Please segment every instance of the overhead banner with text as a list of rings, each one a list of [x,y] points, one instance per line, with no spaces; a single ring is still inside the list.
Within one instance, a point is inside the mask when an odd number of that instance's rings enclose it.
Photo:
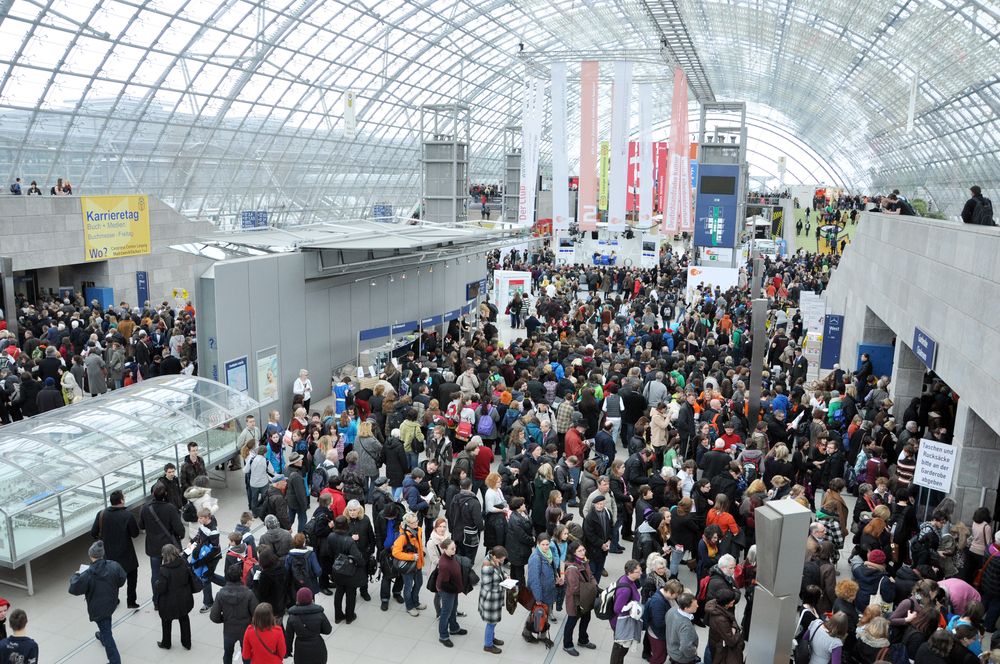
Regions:
[[[688,155],[688,100],[686,76],[680,67],[675,67],[672,104],[668,187],[666,208],[663,220],[664,229],[666,233],[691,232],[694,228],[691,207],[690,173]]]
[[[599,186],[598,205],[598,209],[602,211],[608,211],[609,173],[610,147],[608,141],[600,141],[600,148]]]
[[[648,226],[652,218],[653,175],[652,166],[652,85],[645,82],[639,86],[640,139],[638,148],[638,156],[639,180],[638,184],[639,194],[639,222],[644,228]]]
[[[88,262],[141,255],[151,254],[149,203],[147,195],[110,195],[106,196],[80,196],[84,226],[84,261]]]
[[[528,77],[525,81],[522,103],[522,149],[520,171],[520,182],[517,225],[530,226],[534,224],[535,208],[535,200],[538,172],[539,148],[544,102],[543,96],[544,90],[539,79]]]
[[[567,231],[570,223],[569,212],[567,140],[566,117],[566,84],[567,76],[565,63],[554,63],[551,68],[552,140],[553,222],[553,231],[557,233]]]
[[[597,215],[597,177],[598,155],[597,149],[598,97],[598,87],[599,65],[598,61],[582,61],[581,69],[580,175],[578,194],[578,228],[582,231],[596,231]]]
[[[632,62],[618,61],[614,63],[615,76],[613,93],[610,150],[610,170],[608,220],[608,230],[614,232],[624,232],[626,228],[626,198],[628,159],[628,141],[630,126],[630,109]]]

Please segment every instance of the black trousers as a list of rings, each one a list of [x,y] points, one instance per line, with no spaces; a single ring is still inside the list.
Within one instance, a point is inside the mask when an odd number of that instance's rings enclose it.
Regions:
[[[356,615],[355,611],[357,595],[357,588],[352,587],[348,588],[337,586],[334,593],[335,611],[335,620],[339,621],[344,618],[352,618]]]
[[[177,618],[180,625],[180,641],[183,646],[190,648],[191,644],[191,630],[189,616],[187,613]],[[171,646],[172,624],[172,619],[165,618],[161,618],[161,627],[162,637],[161,641],[164,646]]]
[[[126,594],[127,598],[127,604],[132,605],[137,604],[137,576],[138,572],[137,568],[127,572],[127,590]]]

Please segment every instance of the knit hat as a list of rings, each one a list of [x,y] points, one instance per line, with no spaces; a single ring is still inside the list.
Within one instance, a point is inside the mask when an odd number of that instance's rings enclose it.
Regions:
[[[56,384],[54,378],[50,377],[46,377],[44,383],[46,387],[52,387]]]
[[[374,483],[376,487],[380,487],[385,485],[389,483],[388,477],[383,476],[379,476],[381,477],[376,478]]]
[[[88,548],[88,556],[92,559],[97,560],[105,558],[105,547],[102,540],[97,540]]]
[[[277,529],[281,526],[277,516],[272,514],[268,514],[264,519],[264,525],[268,530]]]
[[[876,549],[869,552],[867,556],[867,561],[874,564],[880,565],[884,565],[886,562],[886,556],[884,552],[880,549]]]
[[[312,591],[307,587],[303,587],[298,590],[296,594],[296,605],[308,605],[313,603],[314,596]]]

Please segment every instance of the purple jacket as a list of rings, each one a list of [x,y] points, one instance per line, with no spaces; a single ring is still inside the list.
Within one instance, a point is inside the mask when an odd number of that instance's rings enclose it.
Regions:
[[[618,617],[622,615],[623,608],[632,601],[640,602],[640,594],[634,582],[628,579],[627,575],[623,575],[616,583],[617,588],[615,592],[614,608],[614,612],[609,621],[613,630],[616,628]]]

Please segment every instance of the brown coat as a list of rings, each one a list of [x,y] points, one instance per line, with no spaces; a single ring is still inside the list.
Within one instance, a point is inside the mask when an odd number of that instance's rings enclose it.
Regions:
[[[705,609],[705,615],[708,622],[709,632],[709,641],[712,651],[712,664],[743,664],[745,641],[732,609],[727,609],[719,605],[714,599],[707,602]]]
[[[840,525],[841,533],[847,533],[848,529],[847,524],[849,515],[849,511],[846,503],[840,493],[828,489],[824,494],[822,507],[822,511],[836,517]]]

